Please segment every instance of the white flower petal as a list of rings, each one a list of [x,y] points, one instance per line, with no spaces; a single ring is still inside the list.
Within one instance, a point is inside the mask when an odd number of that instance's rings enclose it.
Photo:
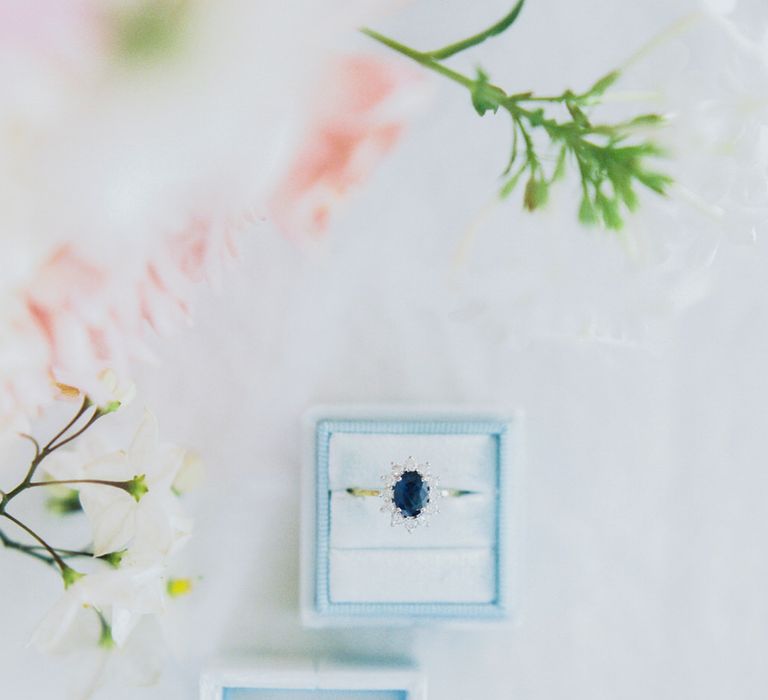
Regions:
[[[127,556],[129,560],[146,564],[166,559],[177,551],[185,543],[192,531],[192,520],[186,517],[174,496],[164,496],[147,494],[142,500],[137,511],[135,536]]]
[[[185,450],[181,466],[178,471],[174,479],[172,486],[178,493],[186,493],[194,489],[202,482],[204,474],[204,464],[200,456],[197,452],[190,450]]]
[[[124,549],[131,540],[134,535],[136,527],[136,508],[137,504],[134,498],[124,491],[108,486],[90,485],[82,488],[80,494],[81,503],[92,527],[94,544],[94,555],[99,556]]]
[[[131,479],[134,475],[132,472],[131,465],[125,452],[121,451],[116,451],[97,458],[87,463],[83,468],[86,478],[93,479],[124,481]]]
[[[174,533],[162,503],[162,499],[149,493],[138,503],[136,523],[135,540],[131,553],[134,557],[143,561],[161,560],[169,553],[174,541]]]
[[[148,616],[144,616],[130,635],[125,645],[119,649],[116,658],[119,662],[110,669],[110,673],[116,682],[124,686],[143,686],[152,685],[157,682],[169,654],[169,650],[160,627],[156,619]]]
[[[46,473],[54,480],[68,480],[85,478],[84,463],[83,457],[75,452],[55,452],[43,462],[43,467]]]
[[[40,622],[28,644],[43,652],[50,652],[55,650],[66,636],[76,617],[82,608],[81,591],[78,587],[79,581],[61,597]]]
[[[119,378],[116,372],[109,367],[98,374],[100,392],[91,397],[98,405],[103,405],[113,401],[118,401],[122,406],[126,406],[135,398],[136,392],[136,387],[134,382]]]
[[[154,465],[159,439],[159,430],[156,416],[150,410],[145,410],[144,416],[129,448],[128,453],[132,469],[138,474],[143,473],[149,475],[154,469]]]
[[[43,461],[42,467],[49,476],[56,480],[67,480],[88,478],[85,466],[112,453],[114,449],[101,436],[91,433],[87,433],[70,446],[55,451]]]
[[[138,622],[141,616],[129,608],[124,607],[114,606],[111,618],[111,631],[113,640],[118,647],[124,646],[130,634]]]
[[[147,481],[151,490],[158,491],[169,491],[172,487],[178,473],[184,463],[185,449],[170,445],[160,445],[156,451],[152,462],[153,468],[146,471]]]

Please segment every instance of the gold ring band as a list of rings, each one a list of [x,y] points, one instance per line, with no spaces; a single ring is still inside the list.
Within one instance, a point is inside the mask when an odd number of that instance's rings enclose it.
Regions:
[[[383,495],[384,491],[380,489],[372,489],[353,487],[345,489],[346,493],[358,497],[379,497]],[[452,489],[447,488],[443,489],[438,489],[439,496],[444,498],[451,497],[458,497],[475,494],[476,491],[461,489]]]

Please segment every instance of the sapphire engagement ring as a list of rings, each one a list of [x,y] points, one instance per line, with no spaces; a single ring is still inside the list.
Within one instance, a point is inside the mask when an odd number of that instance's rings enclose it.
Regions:
[[[418,525],[428,525],[431,516],[439,511],[438,502],[441,498],[464,496],[475,492],[459,489],[440,488],[437,477],[433,474],[428,462],[418,463],[410,456],[403,464],[392,463],[391,471],[381,477],[385,484],[384,489],[373,489],[352,487],[345,490],[349,495],[361,497],[381,497],[384,502],[380,510],[391,513],[391,526],[402,525],[411,533]]]

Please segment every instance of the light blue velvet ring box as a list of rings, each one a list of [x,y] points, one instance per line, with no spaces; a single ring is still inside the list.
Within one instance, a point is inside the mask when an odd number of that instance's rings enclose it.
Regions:
[[[200,679],[201,700],[426,700],[426,685],[423,676],[411,668],[399,666],[365,666],[307,660],[281,659],[262,659],[251,663],[234,665],[220,665],[205,672]]]
[[[302,611],[307,626],[383,625],[434,622],[472,622],[508,619],[514,608],[518,583],[521,515],[520,470],[522,432],[520,413],[454,408],[424,409],[337,406],[316,408],[305,417],[304,440]],[[380,511],[385,502],[379,497],[350,495],[348,488],[377,490],[383,487],[382,478],[394,463],[401,463],[409,457],[429,463],[441,489],[464,490],[466,495],[442,498],[429,526],[409,532],[403,525],[390,526],[391,513]]]

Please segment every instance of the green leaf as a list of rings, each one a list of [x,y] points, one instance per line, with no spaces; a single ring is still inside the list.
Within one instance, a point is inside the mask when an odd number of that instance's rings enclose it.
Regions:
[[[657,157],[665,155],[663,149],[656,144],[649,142],[639,144],[610,149],[611,155],[614,159],[627,161],[634,160],[645,157]]]
[[[589,197],[585,194],[582,199],[579,210],[578,216],[581,223],[588,226],[596,224],[598,221],[597,213]]]
[[[567,146],[562,146],[559,153],[557,162],[552,176],[551,181],[553,183],[563,178],[565,174],[565,170],[567,151]]]
[[[630,128],[642,126],[656,126],[663,123],[667,120],[661,115],[653,113],[638,115],[623,125]]]
[[[512,192],[515,188],[521,176],[525,170],[525,168],[522,168],[511,178],[505,183],[499,193],[499,196],[502,200],[507,198]]]
[[[381,43],[468,89],[474,108],[481,117],[489,111],[497,112],[500,107],[509,114],[513,123],[513,142],[498,196],[503,199],[509,196],[524,173],[529,173],[524,190],[523,207],[530,211],[538,210],[547,203],[550,185],[566,176],[569,153],[578,167],[584,194],[579,209],[579,219],[586,224],[601,222],[608,228],[617,229],[623,225],[622,213],[638,208],[637,183],[663,195],[672,181],[667,175],[647,169],[647,159],[666,155],[657,144],[636,138],[638,130],[663,123],[663,116],[654,113],[640,114],[625,121],[593,125],[590,120],[590,108],[600,103],[602,97],[621,76],[619,70],[605,74],[585,92],[577,94],[570,90],[550,96],[537,96],[529,91],[507,92],[491,82],[488,75],[479,68],[474,78],[449,68],[438,61],[482,41],[507,27],[516,16],[523,4],[521,0],[505,20],[474,37],[436,52],[423,53],[366,28],[362,31]],[[557,152],[551,172],[538,150],[540,142]],[[554,113],[564,105],[570,117]],[[513,168],[519,168],[512,177]]]
[[[620,71],[616,70],[604,76],[594,83],[592,87],[587,91],[586,95],[592,97],[598,97],[603,95],[619,78],[621,74]]]
[[[507,15],[487,29],[466,39],[459,41],[437,50],[427,52],[426,55],[437,60],[442,60],[474,46],[478,45],[490,38],[501,34],[513,24],[522,10],[525,0],[519,0]]]
[[[532,110],[528,118],[529,123],[532,127],[536,127],[540,126],[544,123],[545,119],[545,111],[541,108],[537,108],[539,109]]]
[[[628,181],[616,186],[617,193],[618,193],[625,205],[630,212],[633,212],[637,209],[638,203],[637,195]]]
[[[482,69],[478,69],[476,79],[473,84],[471,91],[472,104],[479,115],[482,116],[488,111],[497,112],[502,100],[506,98],[506,94],[498,88],[490,84],[488,76]]]
[[[596,195],[596,203],[602,216],[603,221],[607,228],[615,230],[619,230],[623,225],[623,221],[620,214],[619,208],[616,201],[605,196],[599,192]]]
[[[575,123],[579,126],[586,129],[590,128],[590,123],[587,117],[578,105],[570,101],[566,101],[566,107],[573,118]]]
[[[635,175],[638,181],[648,188],[662,195],[666,195],[668,186],[673,183],[673,179],[665,174],[640,170],[638,170]]]
[[[513,120],[513,140],[511,152],[507,165],[502,173],[502,177],[508,175],[511,171],[514,164],[517,159],[518,153],[518,131],[516,123]]]

